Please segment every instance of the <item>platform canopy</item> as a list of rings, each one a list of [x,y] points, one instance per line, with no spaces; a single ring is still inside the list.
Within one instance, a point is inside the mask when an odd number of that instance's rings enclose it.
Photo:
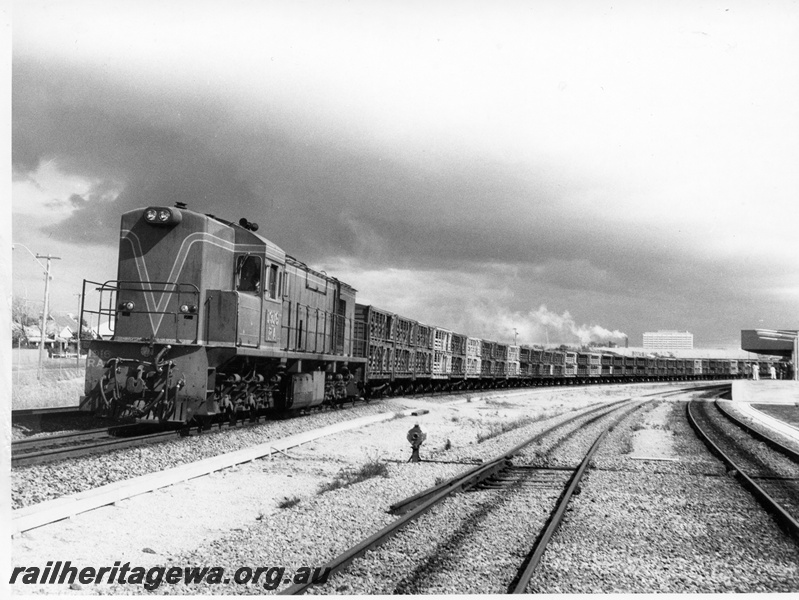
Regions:
[[[794,350],[794,340],[797,334],[796,330],[774,330],[759,329],[755,330],[741,330],[741,347],[744,351],[761,354],[780,356],[790,358]]]

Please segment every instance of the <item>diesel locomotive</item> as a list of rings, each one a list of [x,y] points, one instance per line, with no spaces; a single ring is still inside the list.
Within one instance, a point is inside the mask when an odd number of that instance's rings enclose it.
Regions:
[[[556,350],[484,340],[426,324],[375,307],[357,304],[354,287],[302,263],[257,233],[258,225],[242,218],[237,224],[209,214],[199,214],[178,203],[173,207],[155,206],[129,211],[122,216],[116,281],[84,282],[80,321],[100,334],[84,341],[88,348],[85,389],[80,408],[114,418],[199,424],[269,411],[307,410],[324,404],[335,406],[349,399],[379,395],[555,384],[737,378],[747,376],[751,361],[632,356],[609,352]]]
[[[102,282],[83,281],[82,322],[91,323],[101,336],[88,342],[85,391],[80,408],[113,417],[189,422],[270,409],[306,409],[328,402],[333,403],[358,393],[358,384],[363,381],[365,359],[352,356],[356,290],[344,282],[309,268],[257,233],[258,225],[243,218],[237,225],[209,214],[199,214],[178,203],[175,207],[149,207],[124,213],[121,222],[117,280]]]

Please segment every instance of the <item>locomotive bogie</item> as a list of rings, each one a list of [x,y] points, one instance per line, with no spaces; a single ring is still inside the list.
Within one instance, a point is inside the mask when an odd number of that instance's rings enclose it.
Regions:
[[[170,345],[104,341],[93,341],[90,345],[86,363],[85,394],[81,399],[81,409],[106,415],[115,418],[152,419],[162,421],[189,421],[194,415],[217,411],[216,405],[207,406],[208,363],[205,348],[194,345]]]

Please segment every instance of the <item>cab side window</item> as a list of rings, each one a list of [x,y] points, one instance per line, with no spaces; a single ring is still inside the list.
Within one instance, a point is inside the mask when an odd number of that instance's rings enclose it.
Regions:
[[[267,293],[270,298],[275,299],[277,298],[279,291],[279,267],[276,265],[270,265],[267,270],[267,275],[268,279],[267,286]]]
[[[259,293],[261,289],[261,275],[262,265],[260,257],[249,255],[242,255],[237,258],[236,265],[236,290],[242,292]]]

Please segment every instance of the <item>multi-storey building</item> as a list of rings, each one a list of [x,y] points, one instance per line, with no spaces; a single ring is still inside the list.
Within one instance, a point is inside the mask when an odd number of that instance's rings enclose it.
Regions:
[[[658,350],[693,349],[693,334],[686,331],[682,331],[661,330],[656,332],[645,332],[643,335],[643,349]]]

